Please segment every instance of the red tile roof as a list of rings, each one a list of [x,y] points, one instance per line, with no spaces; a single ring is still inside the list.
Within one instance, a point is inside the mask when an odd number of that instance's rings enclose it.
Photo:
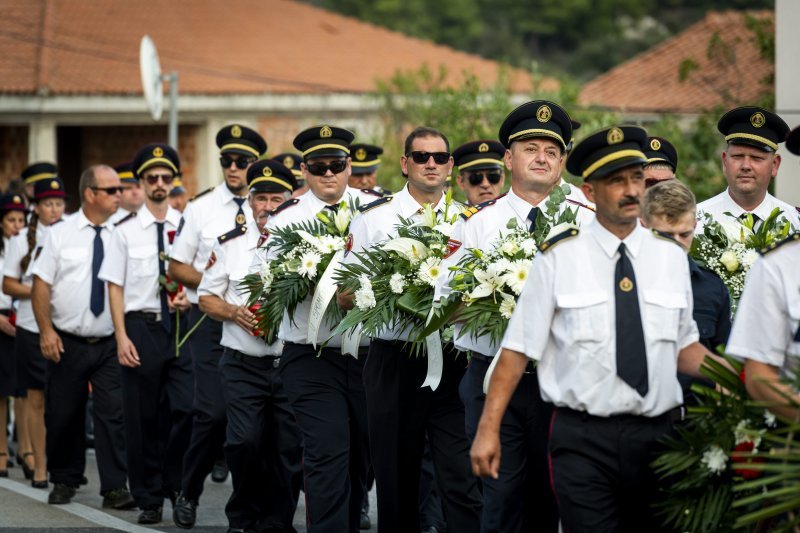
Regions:
[[[761,81],[774,72],[774,64],[760,57],[753,33],[745,26],[748,15],[760,20],[774,21],[773,11],[738,12],[734,11],[716,12],[712,11],[702,20],[675,36],[590,81],[583,88],[579,98],[580,103],[631,112],[699,112],[719,104],[727,106],[755,102],[767,87]],[[687,60],[695,62],[698,67],[682,82],[679,78],[680,65]],[[711,40],[723,45],[727,53],[708,56]]]
[[[0,94],[141,94],[138,55],[140,38],[148,33],[157,45],[163,72],[178,69],[180,90],[184,94],[220,94],[373,92],[377,80],[391,77],[397,70],[412,71],[427,63],[433,70],[444,64],[450,73],[449,82],[457,85],[467,70],[491,84],[502,68],[498,63],[404,35],[291,0],[76,0],[0,0]],[[508,70],[511,87],[518,92],[531,89],[528,73],[517,69]],[[552,89],[556,82],[549,80],[544,89]]]

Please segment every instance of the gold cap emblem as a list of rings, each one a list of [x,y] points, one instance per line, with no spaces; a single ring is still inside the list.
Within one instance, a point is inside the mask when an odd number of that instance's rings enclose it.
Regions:
[[[13,203],[17,204],[21,204],[22,202],[22,200],[20,196],[15,195],[13,198]]]
[[[240,138],[242,134],[241,126],[237,125],[233,125],[231,128],[231,136],[235,138]]]
[[[652,139],[650,143],[650,146],[652,150],[657,151],[661,148],[661,144],[659,140],[657,139]]]
[[[51,190],[52,189],[59,189],[60,185],[59,185],[58,181],[54,180],[50,183]]]
[[[367,153],[365,149],[361,148],[360,148],[356,151],[355,156],[357,160],[362,161],[366,159]]]
[[[633,288],[633,282],[626,275],[619,283],[619,288],[624,292],[630,292]]]
[[[328,138],[332,136],[332,131],[330,127],[328,126],[323,126],[320,130],[319,134],[321,138]]]
[[[152,152],[152,155],[155,157],[162,157],[164,154],[164,152],[162,148],[160,147],[155,147]]]
[[[750,121],[753,127],[758,128],[762,127],[766,121],[764,114],[760,112],[756,112],[751,116]]]
[[[479,153],[483,153],[488,152],[489,148],[487,143],[481,143],[478,148]]]
[[[539,122],[546,123],[551,119],[552,115],[552,111],[548,105],[542,105],[537,109],[536,117]]]
[[[610,145],[621,143],[624,139],[624,132],[619,128],[615,127],[610,129],[607,135],[607,143]]]
[[[284,166],[285,166],[290,169],[293,168],[294,164],[294,159],[290,156],[286,156],[283,161]]]
[[[272,168],[268,166],[266,167],[264,167],[262,171],[263,176],[269,177],[272,176],[273,172]]]

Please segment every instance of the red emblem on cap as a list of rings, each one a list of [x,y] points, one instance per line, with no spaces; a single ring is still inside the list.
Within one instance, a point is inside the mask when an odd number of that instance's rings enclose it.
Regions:
[[[205,270],[209,269],[215,264],[217,259],[214,251],[212,251],[210,256],[209,257]]]
[[[453,239],[448,239],[447,246],[447,252],[444,256],[445,259],[452,255],[460,248],[462,244],[460,241]]]

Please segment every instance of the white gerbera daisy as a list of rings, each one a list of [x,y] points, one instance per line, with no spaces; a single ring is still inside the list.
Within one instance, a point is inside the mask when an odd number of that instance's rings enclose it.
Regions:
[[[300,265],[297,273],[310,279],[316,277],[317,273],[317,267],[321,259],[320,255],[315,252],[306,252],[300,256]]]
[[[529,271],[531,266],[531,261],[527,260],[518,260],[511,264],[507,274],[503,277],[503,281],[516,295],[520,294],[527,280]]]

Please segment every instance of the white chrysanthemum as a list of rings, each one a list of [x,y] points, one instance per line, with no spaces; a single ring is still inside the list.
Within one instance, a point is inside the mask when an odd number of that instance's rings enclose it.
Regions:
[[[516,242],[512,240],[508,240],[501,243],[500,249],[503,253],[509,256],[512,256],[517,253],[520,249]]]
[[[301,255],[300,260],[300,265],[297,273],[310,279],[316,277],[317,273],[317,266],[321,260],[321,258],[319,254],[315,252],[306,252]]]
[[[719,259],[720,263],[725,267],[728,272],[734,272],[738,270],[740,265],[739,260],[735,252],[731,250],[727,250],[722,253]]]
[[[718,475],[725,471],[728,457],[722,448],[716,445],[711,445],[707,451],[705,451],[701,459],[701,463],[713,474]]]
[[[487,274],[490,276],[499,276],[507,272],[512,268],[513,262],[505,258],[501,258],[487,266]]]
[[[396,273],[391,276],[390,281],[390,289],[393,293],[397,294],[401,294],[405,288],[406,282],[403,275],[399,273]]]
[[[524,252],[527,256],[531,256],[536,253],[537,249],[537,245],[534,239],[524,239],[520,244],[520,246]]]
[[[420,265],[418,273],[418,279],[422,282],[431,286],[435,286],[437,280],[441,272],[441,260],[434,257],[429,257]]]
[[[375,307],[376,301],[371,282],[366,275],[360,275],[360,288],[355,291],[355,304],[358,309],[363,311]]]
[[[327,254],[340,250],[344,248],[344,241],[342,238],[329,235],[323,235],[318,238],[318,241],[316,247],[320,253]]]
[[[753,443],[754,450],[756,451],[761,441],[761,435],[764,431],[762,430],[755,434],[750,428],[750,419],[744,419],[738,423],[734,431],[735,441],[735,445],[743,443]]]
[[[531,264],[531,261],[525,260],[519,260],[513,262],[509,271],[504,277],[503,279],[505,283],[516,295],[520,294],[527,280]]]
[[[259,273],[262,284],[265,290],[269,288],[274,280],[274,276],[271,270],[271,262],[267,261],[263,261],[260,266]]]
[[[752,249],[747,249],[744,253],[741,261],[744,268],[748,270],[759,256],[758,252]]]
[[[769,427],[775,427],[776,425],[776,416],[771,412],[769,410],[765,410],[764,412],[764,416],[765,424]]]
[[[516,302],[513,296],[507,294],[501,293],[502,299],[500,304],[499,309],[501,316],[506,319],[510,319],[516,305]]]

